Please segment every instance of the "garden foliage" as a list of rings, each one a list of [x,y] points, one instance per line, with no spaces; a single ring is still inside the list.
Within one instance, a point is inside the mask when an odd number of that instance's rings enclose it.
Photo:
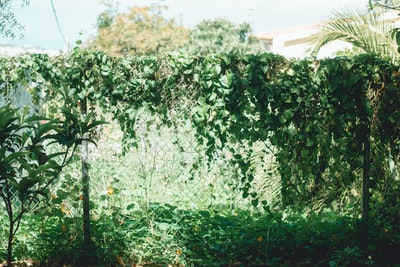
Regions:
[[[335,249],[341,250],[332,256],[340,264],[360,252],[353,247],[302,244],[289,249],[291,255],[283,254],[283,247],[275,247],[279,242],[288,238],[294,227],[308,224],[300,221],[288,222],[274,216],[267,203],[251,188],[257,168],[252,162],[254,145],[261,140],[275,156],[280,178],[280,208],[318,212],[328,208],[357,217],[360,213],[361,187],[365,166],[366,139],[370,147],[369,152],[372,160],[368,163],[371,174],[367,178],[372,188],[368,188],[373,200],[370,214],[371,226],[389,224],[391,232],[400,230],[394,227],[400,218],[397,192],[399,188],[398,175],[400,116],[399,104],[400,94],[398,66],[372,56],[365,55],[352,58],[289,60],[274,54],[250,55],[231,55],[223,54],[201,57],[191,57],[178,54],[168,54],[151,57],[120,58],[76,48],[70,54],[51,58],[43,55],[27,55],[17,58],[1,59],[0,84],[2,91],[6,92],[23,84],[31,93],[34,100],[46,100],[45,108],[47,113],[57,116],[51,109],[61,99],[73,99],[65,104],[77,108],[85,98],[91,107],[100,107],[104,113],[110,112],[122,130],[125,152],[138,145],[135,127],[138,111],[144,107],[152,114],[157,114],[165,125],[173,127],[178,117],[190,120],[198,145],[205,146],[209,167],[225,151],[227,161],[238,169],[240,194],[249,199],[254,207],[265,210],[277,225],[273,226],[266,222],[260,222],[263,234],[251,233],[253,242],[249,246],[261,243],[265,245],[260,262],[283,256],[290,260],[300,260],[296,253],[330,253]],[[171,246],[178,252],[174,255],[189,262],[197,257],[204,259],[215,253],[211,260],[218,266],[242,262],[246,256],[236,259],[238,249],[246,245],[238,232],[231,238],[222,234],[221,240],[212,239],[222,233],[234,229],[245,231],[253,228],[253,222],[248,222],[248,229],[241,229],[233,219],[201,212],[189,214],[179,227],[193,227],[190,231],[182,230],[177,243]],[[218,232],[201,233],[201,239],[210,242],[208,250],[190,245],[200,241],[196,231],[204,226],[190,225],[196,216],[202,216],[198,220]],[[100,225],[101,220],[96,222],[98,227],[128,227],[113,220]],[[343,232],[357,228],[357,220],[353,220]],[[167,224],[160,223],[159,229],[172,233]],[[273,227],[279,227],[269,238],[265,237]],[[140,215],[131,220],[124,220],[140,224]],[[335,240],[330,233],[322,239]],[[255,266],[260,266],[257,259],[251,259]],[[213,265],[194,261],[198,265],[211,266]],[[380,242],[377,235],[372,246]],[[349,241],[349,245],[356,246],[356,242]],[[192,169],[198,168],[198,164],[194,163]],[[227,244],[231,244],[229,248],[222,250]],[[302,239],[294,233],[293,238]]]

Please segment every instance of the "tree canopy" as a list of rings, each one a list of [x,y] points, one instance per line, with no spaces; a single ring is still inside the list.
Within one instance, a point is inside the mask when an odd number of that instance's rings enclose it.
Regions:
[[[162,17],[158,9],[147,7],[142,7],[134,6],[125,13],[114,14],[110,11],[106,11],[99,15],[97,27],[98,27],[97,35],[90,41],[89,46],[96,49],[101,50],[113,55],[129,55],[134,56],[150,55],[175,50],[184,43],[188,36],[188,29],[176,24],[174,20],[168,20]]]
[[[191,54],[202,55],[224,53],[260,53],[263,49],[262,45],[259,40],[251,35],[252,31],[250,24],[246,23],[237,25],[227,19],[221,18],[213,20],[203,20],[191,30],[189,39],[182,50]]]
[[[0,2],[0,36],[15,38],[18,33],[21,33],[23,26],[18,22],[12,9],[12,1],[10,0],[3,0],[1,1]],[[23,6],[29,4],[29,0],[21,0],[21,6]]]
[[[376,7],[395,10],[400,10],[400,1],[398,0],[369,0],[369,5],[371,8],[372,9]]]
[[[257,54],[263,51],[263,47],[260,41],[252,35],[252,31],[251,26],[247,23],[237,25],[231,21],[223,18],[202,21],[192,29],[188,29],[180,25],[177,25],[174,20],[165,19],[162,15],[161,10],[166,7],[162,6],[152,7],[132,7],[127,13],[118,13],[112,9],[112,5],[108,5],[109,9],[99,15],[97,25],[98,29],[97,34],[88,44],[89,47],[114,55],[126,55],[135,56],[152,55],[167,52],[177,51],[193,55],[203,55],[223,53],[240,53],[244,54],[249,53]]]

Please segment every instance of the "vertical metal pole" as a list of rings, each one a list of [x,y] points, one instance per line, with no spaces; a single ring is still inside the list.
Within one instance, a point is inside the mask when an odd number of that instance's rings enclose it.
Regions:
[[[82,184],[83,206],[83,232],[84,236],[83,243],[83,251],[82,260],[84,265],[89,265],[91,262],[91,244],[90,221],[90,208],[89,187],[90,183],[89,168],[89,162],[88,155],[89,157],[88,146],[88,141],[86,141],[88,133],[84,133],[83,139],[81,146],[81,164]],[[81,115],[83,118],[87,116],[87,100],[85,96],[81,103]]]
[[[370,193],[369,191],[370,187],[370,181],[369,183],[370,175],[370,162],[371,164],[370,155],[370,128],[369,123],[365,122],[364,136],[363,147],[363,177],[362,200],[362,219],[361,244],[361,248],[368,252],[368,242],[369,236],[368,232],[369,226],[369,215]]]

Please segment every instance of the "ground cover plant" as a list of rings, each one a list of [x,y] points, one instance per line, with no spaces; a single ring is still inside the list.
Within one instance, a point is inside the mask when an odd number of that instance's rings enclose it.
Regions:
[[[287,266],[299,264],[311,266],[396,266],[398,261],[399,211],[398,205],[399,111],[398,67],[373,56],[320,60],[288,60],[276,55],[215,55],[207,57],[191,57],[175,54],[138,58],[119,58],[76,48],[71,54],[52,58],[41,55],[28,55],[19,58],[1,59],[0,83],[4,92],[23,87],[31,94],[33,104],[41,102],[42,111],[54,119],[59,115],[54,108],[63,103],[80,114],[80,121],[88,122],[85,111],[109,121],[96,132],[99,138],[98,147],[89,146],[86,161],[74,160],[62,172],[59,183],[53,184],[47,201],[39,202],[21,222],[20,230],[13,239],[15,260],[33,259],[44,265],[58,264],[87,265],[82,256],[91,256],[90,265],[110,266],[140,264],[161,264],[179,266]],[[89,171],[91,180],[81,181],[83,170]],[[89,207],[90,229],[86,226]]]

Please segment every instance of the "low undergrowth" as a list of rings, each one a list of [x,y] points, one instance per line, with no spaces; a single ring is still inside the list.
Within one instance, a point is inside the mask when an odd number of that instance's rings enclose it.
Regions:
[[[95,257],[99,266],[132,266],[132,264],[163,264],[173,266],[385,266],[395,266],[400,260],[400,234],[398,225],[383,225],[374,222],[371,227],[370,252],[365,252],[358,247],[359,233],[359,219],[345,216],[337,216],[330,212],[306,215],[292,211],[264,213],[252,213],[248,211],[222,212],[215,210],[181,210],[176,206],[154,203],[147,210],[135,209],[123,213],[116,209],[109,214],[104,214],[92,219],[92,228]],[[82,241],[81,218],[67,215],[63,210],[56,216],[43,218],[34,214],[27,217],[15,241],[15,251],[16,261],[32,260],[43,266],[67,265],[78,266]],[[5,257],[4,243],[0,252],[1,259]]]

